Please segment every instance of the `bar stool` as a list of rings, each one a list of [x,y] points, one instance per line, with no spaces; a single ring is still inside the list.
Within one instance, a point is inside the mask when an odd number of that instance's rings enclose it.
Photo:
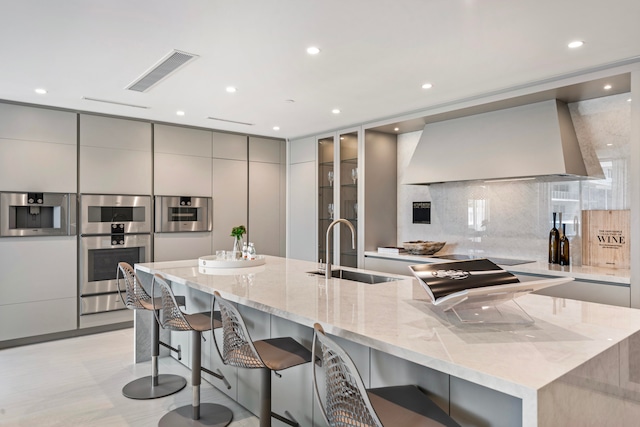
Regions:
[[[223,330],[223,350],[221,354],[215,334],[214,339],[215,346],[223,362],[228,365],[244,368],[255,369],[261,369],[262,374],[260,390],[261,405],[259,418],[261,427],[271,426],[271,417],[292,426],[300,426],[296,422],[271,411],[271,371],[279,371],[311,361],[311,352],[292,338],[288,337],[252,341],[243,319],[235,306],[228,301],[222,298],[219,292],[215,291],[212,306],[212,312],[217,300],[220,311]]]
[[[171,395],[183,389],[186,385],[186,379],[180,376],[171,374],[158,374],[159,347],[162,345],[178,353],[180,358],[180,350],[160,341],[159,336],[159,326],[155,315],[152,322],[151,340],[152,352],[151,360],[152,364],[152,375],[134,380],[123,387],[122,392],[125,397],[136,399],[152,399]],[[119,262],[116,276],[118,292],[123,303],[129,309],[154,311],[154,299],[144,290],[131,265],[125,262]],[[124,297],[120,285],[120,279],[121,275],[125,283]],[[185,303],[184,296],[177,300],[183,307]]]
[[[362,425],[379,427],[392,426],[433,427],[437,426],[460,427],[451,417],[415,386],[396,386],[370,389],[366,389],[355,365],[346,352],[336,343],[326,335],[321,325],[317,323],[314,326],[314,334],[312,353],[316,356],[316,342],[320,343],[322,364],[325,372],[326,397],[323,403],[318,388],[315,362],[312,367],[313,375],[314,392],[322,413],[329,426],[358,426]]]
[[[215,426],[220,427],[227,426],[233,418],[233,412],[223,405],[208,403],[200,404],[201,370],[219,379],[224,380],[223,376],[201,366],[201,347],[202,333],[222,326],[218,313],[209,312],[190,314],[183,313],[180,309],[171,289],[166,281],[157,273],[152,280],[152,292],[155,296],[155,287],[160,288],[162,308],[158,322],[162,327],[174,331],[191,331],[191,380],[193,392],[192,405],[182,406],[167,413],[159,421],[158,427],[189,426]]]

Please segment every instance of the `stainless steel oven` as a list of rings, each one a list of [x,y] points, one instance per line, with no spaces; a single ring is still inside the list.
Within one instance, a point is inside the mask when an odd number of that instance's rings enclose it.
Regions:
[[[176,232],[204,232],[211,231],[212,227],[212,197],[171,196],[155,196],[155,233]]]
[[[119,262],[126,262],[132,265],[143,262],[147,262],[150,258],[151,238],[149,234],[114,235],[100,236],[81,236],[81,284],[80,288],[81,302],[81,315],[117,310],[126,309],[119,297],[117,291],[117,266]]]
[[[123,261],[133,265],[137,263],[147,262],[152,259],[151,248],[151,196],[111,195],[82,194],[80,198],[80,252],[79,256],[80,282],[80,316],[126,309],[117,292],[117,264]]]
[[[0,237],[46,236],[76,235],[76,195],[71,193],[21,192],[2,192],[0,196]]]
[[[136,233],[151,233],[151,196],[113,195],[82,194],[80,198],[81,220],[81,235],[100,235],[111,234],[113,227],[120,227],[125,234]]]

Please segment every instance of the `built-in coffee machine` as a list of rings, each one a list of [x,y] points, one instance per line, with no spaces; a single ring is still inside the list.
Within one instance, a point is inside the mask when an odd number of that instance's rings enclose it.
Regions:
[[[0,237],[49,236],[63,236],[76,234],[76,195],[71,193],[23,192],[1,192],[0,197]]]

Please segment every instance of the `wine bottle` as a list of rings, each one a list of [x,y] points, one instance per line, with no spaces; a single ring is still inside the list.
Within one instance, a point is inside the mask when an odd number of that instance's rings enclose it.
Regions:
[[[559,242],[560,238],[558,229],[556,227],[556,214],[554,211],[553,216],[553,227],[550,231],[549,235],[548,262],[554,264],[559,263]]]
[[[560,238],[559,245],[559,264],[563,266],[570,266],[570,246],[569,241],[566,235],[566,225],[562,223],[562,234]]]

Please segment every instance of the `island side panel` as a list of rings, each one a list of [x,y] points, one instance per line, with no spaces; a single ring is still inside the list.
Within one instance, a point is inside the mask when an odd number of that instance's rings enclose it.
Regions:
[[[607,427],[637,425],[640,418],[640,333],[636,333],[587,362],[578,367],[542,389],[538,392],[538,415],[540,427],[550,427],[560,425],[573,425]]]

